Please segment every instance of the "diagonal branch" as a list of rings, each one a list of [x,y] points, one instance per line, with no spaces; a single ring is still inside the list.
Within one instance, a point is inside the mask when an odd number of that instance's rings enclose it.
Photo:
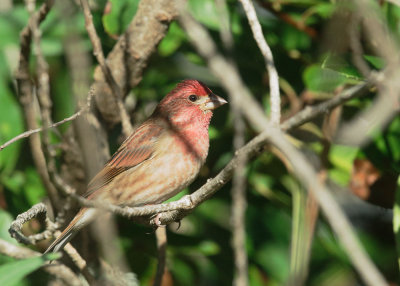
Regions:
[[[106,62],[99,37],[98,36],[92,20],[92,15],[89,6],[88,2],[85,0],[81,0],[81,4],[83,9],[85,20],[85,25],[90,39],[92,43],[93,49],[94,54],[96,58],[105,77],[106,81],[111,88],[112,92],[117,103],[121,118],[124,136],[128,137],[131,132],[132,134],[132,127],[129,116],[123,102],[123,94],[122,90],[114,78]]]
[[[107,56],[106,63],[113,77],[122,91],[124,97],[127,95],[128,91],[134,87],[141,81],[143,72],[151,55],[153,54],[157,46],[167,33],[170,22],[174,20],[178,14],[178,11],[175,4],[177,0],[143,0],[139,2],[138,9],[133,20],[129,25],[125,32],[119,39],[113,49]],[[105,76],[100,67],[96,67],[94,75],[94,81],[93,86],[97,92],[96,100],[96,104],[102,116],[108,124],[113,124],[120,121],[120,115],[114,101],[110,101],[114,98],[111,91],[107,86]]]

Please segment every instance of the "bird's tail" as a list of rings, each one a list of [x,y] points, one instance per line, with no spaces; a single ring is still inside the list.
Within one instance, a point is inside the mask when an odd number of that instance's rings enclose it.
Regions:
[[[92,221],[93,221],[97,214],[97,210],[92,208],[82,208],[66,228],[57,238],[47,249],[44,254],[51,252],[56,252],[63,249],[66,244],[85,226]]]

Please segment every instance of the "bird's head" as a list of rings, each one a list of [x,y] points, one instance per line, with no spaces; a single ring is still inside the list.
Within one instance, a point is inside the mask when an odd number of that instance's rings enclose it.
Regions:
[[[195,80],[185,80],[180,83],[168,94],[164,98],[157,107],[156,112],[161,115],[167,117],[169,121],[177,127],[183,126],[200,124],[200,125],[208,128],[209,123],[211,119],[213,110],[227,103],[226,100],[216,95],[202,82]]]

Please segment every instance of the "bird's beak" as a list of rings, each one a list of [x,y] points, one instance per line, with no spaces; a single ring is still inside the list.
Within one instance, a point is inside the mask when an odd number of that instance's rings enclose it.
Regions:
[[[226,101],[226,100],[212,93],[207,97],[207,100],[202,104],[201,108],[205,111],[209,110],[213,110],[229,102]]]

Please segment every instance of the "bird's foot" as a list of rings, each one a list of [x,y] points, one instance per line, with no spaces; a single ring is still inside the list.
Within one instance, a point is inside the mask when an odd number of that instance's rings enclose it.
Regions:
[[[160,220],[162,213],[158,213],[154,218],[154,220],[153,218],[154,222],[157,227],[164,227],[165,229],[166,225],[165,224],[164,226]]]

